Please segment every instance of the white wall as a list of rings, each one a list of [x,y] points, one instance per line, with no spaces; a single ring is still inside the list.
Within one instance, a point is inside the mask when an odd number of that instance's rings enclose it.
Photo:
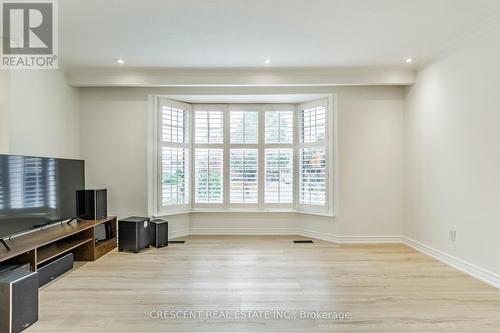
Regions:
[[[111,213],[115,213],[122,217],[133,215],[147,216],[147,119],[145,115],[144,102],[128,99],[126,94],[109,96],[110,89],[95,90],[92,98],[88,98],[88,91],[83,90],[81,97],[81,107],[82,111],[81,122],[81,154],[86,163],[86,186],[92,188],[108,188],[108,206]]]
[[[418,73],[415,85],[408,89],[405,119],[405,214],[404,233],[409,237],[431,247],[500,275],[500,244],[499,240],[500,228],[500,110],[498,101],[500,69],[497,61],[500,57],[500,19],[489,23],[452,52]],[[449,241],[449,233],[452,229],[457,231],[456,242]]]
[[[98,88],[100,89],[81,89],[81,155],[86,163],[86,188],[108,188],[108,213],[122,218],[129,216],[148,216],[148,137],[147,96],[143,91],[128,89]],[[178,215],[169,218],[169,232],[185,230],[189,229],[189,215]]]
[[[302,214],[278,212],[280,213],[270,212],[230,213],[210,213],[198,212],[190,214],[190,233],[193,234],[287,234],[296,235],[299,227],[298,216]]]
[[[1,69],[0,72],[0,153],[8,153],[10,148],[9,145],[9,131],[8,120],[9,102],[10,88],[9,90],[10,82],[10,71]]]
[[[339,213],[334,224],[330,223],[332,219],[304,215],[300,217],[302,229],[345,236],[388,236],[401,235],[403,213],[402,209],[403,167],[403,109],[404,103],[398,88],[346,87],[333,90],[338,94],[338,124],[340,188],[339,193]]]
[[[120,216],[146,214],[148,210],[147,191],[147,154],[148,145],[147,94],[174,94],[178,95],[213,94],[255,94],[334,93],[338,95],[340,182],[340,201],[339,216],[335,219],[302,214],[222,213],[193,213],[169,217],[171,230],[182,230],[190,228],[195,232],[207,232],[217,230],[221,233],[227,232],[228,228],[238,228],[242,232],[262,232],[266,230],[273,233],[298,228],[329,234],[358,235],[400,235],[402,223],[402,169],[403,87],[331,87],[255,88],[81,88],[81,153],[87,164],[87,186],[108,188],[110,213]]]
[[[70,87],[67,83],[63,70],[11,70],[9,83],[10,95],[8,118],[10,153],[15,154],[58,157],[63,158],[79,158],[80,154],[79,97],[77,88]]]

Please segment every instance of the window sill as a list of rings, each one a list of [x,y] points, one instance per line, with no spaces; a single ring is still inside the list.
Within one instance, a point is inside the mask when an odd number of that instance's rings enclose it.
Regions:
[[[171,216],[179,215],[188,214],[192,212],[191,210],[181,210],[183,211],[165,212],[159,212],[153,215],[154,218],[160,218],[164,217]]]
[[[307,215],[311,215],[327,217],[332,217],[332,218],[337,216],[337,215],[330,213],[313,212],[305,211],[296,210],[295,212],[300,214]]]
[[[197,209],[195,208],[190,210],[180,211],[168,213],[162,213],[154,216],[158,218],[193,213],[218,213],[216,214],[246,213],[250,214],[257,213],[273,213],[271,214],[280,213],[293,213],[298,214],[319,216],[328,217],[336,217],[336,214],[303,211],[292,209],[265,209],[261,210],[253,209],[205,209],[207,208]]]
[[[195,208],[190,211],[193,213],[297,213],[297,211],[293,209],[249,209],[241,208],[221,209],[217,209]]]

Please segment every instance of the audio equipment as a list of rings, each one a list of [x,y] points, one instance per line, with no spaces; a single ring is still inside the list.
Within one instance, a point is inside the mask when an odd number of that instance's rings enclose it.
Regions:
[[[119,251],[128,250],[133,251],[136,253],[150,245],[150,217],[130,217],[125,219],[119,220],[118,225],[118,233],[119,231],[118,240],[118,247]]]
[[[107,189],[94,189],[92,190],[77,190],[77,218],[84,220],[97,220],[107,218]]]
[[[30,272],[30,264],[28,263],[24,264],[19,264],[1,265],[0,268],[0,276],[11,271],[15,271],[18,270],[26,272]]]
[[[168,246],[168,222],[161,219],[156,219],[151,221],[150,232],[150,241],[151,245],[157,248]]]
[[[0,333],[15,333],[20,332],[30,326],[38,320],[38,296],[39,276],[37,272],[29,272],[22,270],[15,269],[4,273],[0,277]]]
[[[67,254],[63,256],[44,264],[38,268],[39,278],[39,285],[40,287],[44,285],[67,272],[73,269],[74,257],[72,253]]]

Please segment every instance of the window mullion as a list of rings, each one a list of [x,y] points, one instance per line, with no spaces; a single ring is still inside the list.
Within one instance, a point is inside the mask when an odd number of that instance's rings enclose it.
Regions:
[[[223,189],[224,187],[223,196],[223,206],[225,209],[229,209],[230,195],[230,118],[228,109],[227,104],[224,108],[223,117],[223,177]]]
[[[301,124],[299,108],[296,104],[295,109],[295,113],[293,119],[294,119],[293,138],[294,145],[293,148],[293,205],[295,209],[297,209],[299,200],[299,175],[300,169],[298,159],[298,154],[299,152],[298,147],[300,142],[300,138],[299,136]]]
[[[257,121],[258,121],[257,131],[258,146],[257,156],[258,160],[257,167],[257,180],[258,206],[261,210],[265,208],[265,176],[266,178],[265,169],[265,113],[262,106],[258,113]]]
[[[189,117],[190,130],[189,135],[190,141],[190,163],[189,167],[190,181],[189,183],[191,192],[190,193],[190,206],[191,210],[194,207],[195,203],[195,162],[196,164],[195,157],[195,152],[196,130],[195,126],[196,120],[196,114],[191,104],[190,113],[189,112],[190,118]]]

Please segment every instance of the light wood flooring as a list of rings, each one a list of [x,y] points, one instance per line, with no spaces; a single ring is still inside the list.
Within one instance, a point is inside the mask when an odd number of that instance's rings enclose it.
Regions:
[[[40,290],[40,319],[26,332],[165,332],[176,331],[193,332],[214,331],[237,332],[446,332],[500,332],[500,291],[447,266],[404,245],[342,245],[316,240],[314,244],[293,244],[291,240],[303,238],[290,236],[188,236],[185,244],[175,244],[159,249],[148,249],[138,254],[113,251],[97,261],[83,264]],[[246,320],[230,318],[224,319],[150,319],[150,312],[165,310],[228,310],[231,316],[235,310],[287,310],[294,314],[304,311],[349,311],[352,319],[342,321],[330,320],[272,319]]]

